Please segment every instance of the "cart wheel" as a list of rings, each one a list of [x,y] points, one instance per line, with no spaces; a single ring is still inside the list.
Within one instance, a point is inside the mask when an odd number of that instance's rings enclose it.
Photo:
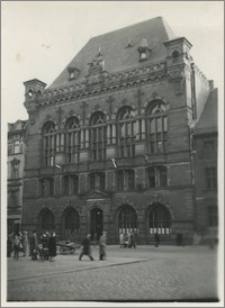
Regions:
[[[74,254],[75,252],[75,248],[71,248],[73,249],[70,249],[70,254]]]

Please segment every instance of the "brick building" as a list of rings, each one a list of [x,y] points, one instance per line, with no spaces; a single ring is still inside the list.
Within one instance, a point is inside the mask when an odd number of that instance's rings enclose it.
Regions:
[[[217,89],[212,89],[209,95],[204,109],[197,123],[193,128],[193,136],[194,162],[195,186],[196,194],[195,192],[196,200],[196,216],[197,232],[204,236],[212,232],[217,232],[218,222],[218,208],[217,185],[217,138],[218,134],[217,119]]]
[[[18,120],[14,123],[8,124],[8,153],[7,162],[8,166],[7,185],[8,202],[7,207],[7,228],[8,234],[13,232],[18,233],[21,225],[23,197],[23,181],[24,171],[25,149],[27,121]]]
[[[117,243],[120,232],[135,231],[139,244],[152,243],[156,231],[160,234],[162,242],[171,242],[179,231],[187,238],[191,238],[195,228],[195,215],[196,211],[194,198],[191,139],[191,124],[199,119],[210,91],[209,82],[196,66],[190,53],[191,44],[185,37],[176,37],[163,18],[159,17],[102,35],[91,38],[52,84],[47,89],[45,83],[36,79],[25,82],[25,104],[29,117],[27,133],[27,147],[24,186],[23,225],[28,230],[37,229],[38,233],[55,228],[59,238],[68,238],[78,241],[88,232],[99,235],[103,229],[107,231],[109,243]]]

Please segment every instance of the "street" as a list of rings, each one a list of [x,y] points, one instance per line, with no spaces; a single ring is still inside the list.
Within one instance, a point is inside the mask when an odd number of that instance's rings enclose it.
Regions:
[[[77,250],[74,255],[57,255],[55,262],[44,261],[31,261],[29,257],[22,257],[17,261],[12,258],[8,258],[8,301],[144,301],[148,302],[153,301],[179,301],[194,300],[199,301],[216,300],[218,296],[217,291],[217,248],[211,250],[206,246],[186,246],[182,247],[170,246],[161,246],[157,248],[153,246],[139,246],[135,249],[123,248],[116,246],[107,246],[107,260],[103,261],[99,261],[98,256],[98,247],[96,246],[91,250],[95,261],[91,262],[87,256],[83,257],[82,261],[78,260],[80,250]]]

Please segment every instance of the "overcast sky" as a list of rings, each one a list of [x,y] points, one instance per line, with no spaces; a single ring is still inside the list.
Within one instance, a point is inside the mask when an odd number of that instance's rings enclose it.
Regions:
[[[195,62],[208,79],[214,79],[216,86],[222,89],[223,81],[224,56],[223,51],[223,2],[207,1],[178,1],[158,2],[154,1],[98,2],[70,2],[62,1],[24,2],[2,1],[2,109],[3,123],[16,121],[18,119],[27,119],[27,114],[24,105],[24,89],[23,82],[37,77],[49,86],[91,37],[159,16],[164,17],[177,36],[185,36],[193,45],[191,52]]]

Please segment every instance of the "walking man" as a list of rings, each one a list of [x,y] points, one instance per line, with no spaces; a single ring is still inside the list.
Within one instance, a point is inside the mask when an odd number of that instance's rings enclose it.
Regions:
[[[82,244],[82,248],[81,253],[79,257],[79,260],[81,260],[83,256],[83,255],[87,255],[90,259],[92,261],[94,261],[94,259],[91,254],[91,243],[90,239],[91,235],[89,233],[86,238],[83,239]]]
[[[103,233],[100,238],[99,241],[99,260],[105,260],[106,258],[106,233],[104,230]]]

